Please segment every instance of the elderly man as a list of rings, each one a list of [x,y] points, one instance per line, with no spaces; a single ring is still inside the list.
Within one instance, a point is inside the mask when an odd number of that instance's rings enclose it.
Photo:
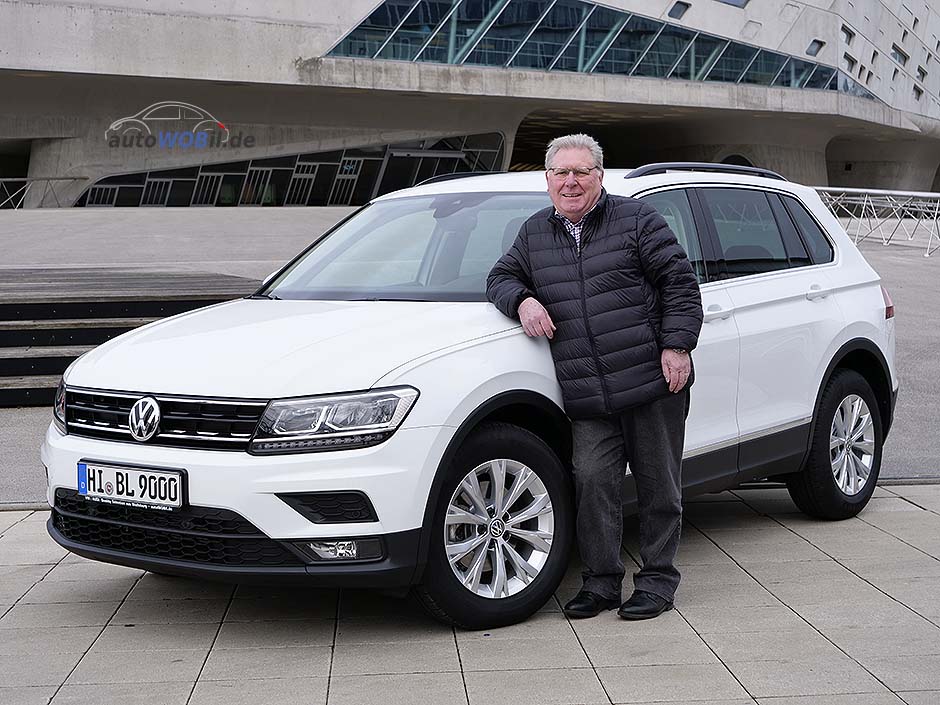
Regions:
[[[591,617],[619,606],[619,615],[626,619],[652,618],[671,608],[680,575],[674,564],[680,536],[681,514],[680,468],[693,371],[690,353],[696,345],[703,318],[700,291],[688,258],[662,217],[652,207],[634,199],[607,194],[603,187],[603,154],[597,142],[585,134],[558,137],[548,145],[545,164],[548,189],[553,205],[528,218],[510,249],[496,264],[487,278],[487,297],[503,314],[520,320],[527,335],[548,337],[567,412],[572,421],[574,478],[576,494],[578,543],[584,565],[582,590],[563,608],[568,617]],[[621,605],[622,486],[628,461],[636,483],[639,512],[641,569],[634,575],[634,594]]]

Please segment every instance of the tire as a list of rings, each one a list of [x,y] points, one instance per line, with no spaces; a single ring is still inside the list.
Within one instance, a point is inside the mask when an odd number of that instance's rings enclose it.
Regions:
[[[572,543],[574,516],[569,472],[548,445],[535,434],[509,423],[488,423],[475,430],[462,444],[452,463],[440,471],[446,473],[432,521],[428,561],[421,584],[414,591],[429,614],[444,622],[469,629],[493,628],[523,621],[544,605],[552,596],[564,576]],[[471,499],[471,475],[476,478],[478,493],[489,510],[485,521]],[[503,512],[494,512],[498,474],[503,476]],[[497,520],[521,517],[527,508],[534,518],[501,524]],[[463,508],[460,520],[444,524],[450,506],[453,514]],[[517,531],[540,532],[527,534],[533,542],[521,538]],[[454,568],[448,558],[447,545],[455,559]],[[458,577],[458,571],[469,582],[466,586]],[[468,514],[474,517],[472,522],[463,520]],[[464,548],[473,545],[473,549],[464,554]]]
[[[883,429],[878,406],[872,388],[861,375],[853,370],[837,369],[826,385],[821,397],[807,461],[802,472],[792,475],[786,481],[791,498],[800,510],[812,517],[830,520],[839,520],[854,517],[866,506],[874,491],[880,471],[883,441]],[[860,401],[858,409],[862,412],[848,434],[842,432],[843,419],[853,424],[854,400]],[[850,451],[844,452],[844,443],[838,442],[847,436],[851,438],[868,429]],[[864,410],[867,406],[870,425],[866,424]]]

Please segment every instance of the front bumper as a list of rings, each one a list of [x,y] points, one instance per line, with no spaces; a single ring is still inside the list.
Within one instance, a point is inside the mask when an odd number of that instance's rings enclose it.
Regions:
[[[372,448],[280,456],[252,456],[247,453],[195,450],[106,441],[62,434],[51,425],[40,452],[49,477],[48,502],[54,509],[48,525],[50,535],[62,546],[83,557],[164,573],[242,582],[300,580],[317,585],[398,587],[410,584],[418,573],[418,549],[429,488],[453,429],[438,427],[401,429],[386,442]],[[166,513],[147,509],[129,510],[125,513],[86,508],[90,504],[77,495],[77,464],[82,461],[183,470],[187,481],[185,511]],[[375,508],[374,520],[345,522],[313,521],[278,496],[315,492],[362,492]],[[296,547],[303,540],[352,539],[378,536],[383,544],[382,558],[356,562],[313,561]],[[207,514],[214,525],[203,525]]]
[[[69,540],[56,528],[54,515],[47,521],[47,531],[57,543],[71,552],[86,558],[163,574],[248,584],[297,583],[327,587],[395,588],[411,585],[416,575],[420,529],[384,535],[385,558],[376,562],[345,564],[327,564],[275,567],[233,567],[154,557],[102,548]]]

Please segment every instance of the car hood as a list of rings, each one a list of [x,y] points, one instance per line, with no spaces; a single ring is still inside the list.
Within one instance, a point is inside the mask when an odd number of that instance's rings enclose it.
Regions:
[[[301,301],[240,299],[157,321],[113,339],[82,356],[67,373],[69,386],[149,393],[265,399],[367,389],[391,370],[416,358],[467,341],[508,330],[518,325],[485,303]]]

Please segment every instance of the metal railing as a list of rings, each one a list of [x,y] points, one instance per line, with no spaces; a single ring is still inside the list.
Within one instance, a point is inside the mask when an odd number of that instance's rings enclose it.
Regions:
[[[877,233],[884,245],[889,245],[901,232],[908,242],[913,240],[920,230],[928,236],[924,256],[928,257],[940,248],[940,193],[892,191],[884,190],[841,188],[816,188],[818,193],[825,204],[843,224],[847,232],[856,244]]]
[[[12,178],[0,178],[0,209],[19,209],[25,207],[68,207],[72,205],[73,198],[59,197],[63,187],[67,187],[77,182],[84,182],[88,181],[87,177],[14,177]],[[60,193],[55,192],[57,184],[60,188]]]

